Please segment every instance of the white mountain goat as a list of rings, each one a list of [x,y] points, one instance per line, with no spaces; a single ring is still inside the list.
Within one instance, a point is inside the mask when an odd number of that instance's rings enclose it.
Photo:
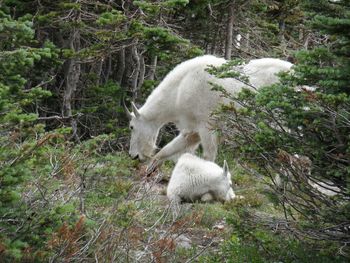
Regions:
[[[204,160],[190,153],[184,153],[179,159],[172,173],[167,189],[167,196],[173,208],[177,209],[182,200],[183,201],[191,202],[199,200],[203,202],[214,201],[223,201],[221,202],[229,201],[235,198],[235,195],[232,186],[231,176],[226,160],[222,168],[213,162]]]
[[[193,150],[201,143],[203,150],[203,158],[214,162],[217,152],[217,134],[212,130],[213,124],[209,114],[225,101],[220,92],[212,90],[212,86],[209,82],[221,85],[230,93],[239,92],[242,87],[251,88],[239,80],[231,78],[221,79],[214,77],[205,70],[210,65],[218,67],[227,61],[210,55],[206,55],[188,60],[176,66],[164,79],[150,95],[143,106],[139,110],[132,102],[132,114],[126,109],[130,121],[131,137],[129,153],[132,158],[138,158],[143,161],[151,158],[151,165],[149,169],[176,155]],[[248,77],[251,85],[257,88],[279,82],[276,73],[290,70],[293,64],[277,59],[267,58],[252,60],[246,65],[234,68]],[[170,122],[174,123],[181,133],[155,155],[156,148],[156,141],[160,128]]]
[[[274,182],[276,186],[282,189],[286,187],[293,187],[290,181],[298,182],[299,185],[301,181],[307,184],[312,187],[312,191],[317,194],[320,194],[331,197],[342,193],[341,189],[332,182],[324,179],[321,181],[316,178],[312,175],[312,162],[310,158],[306,156],[297,154],[292,155],[282,150],[279,154],[279,158],[282,163],[282,167],[279,174],[278,173],[274,179]]]

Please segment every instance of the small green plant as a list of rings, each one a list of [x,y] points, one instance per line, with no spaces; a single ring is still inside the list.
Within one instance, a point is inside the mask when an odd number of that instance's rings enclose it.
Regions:
[[[300,240],[289,234],[282,225],[287,223],[280,219],[257,217],[243,208],[239,207],[231,210],[228,220],[233,232],[230,238],[225,241],[220,248],[220,252],[213,255],[205,256],[201,259],[207,262],[222,262],[223,259],[226,262],[298,262],[346,262],[345,258],[339,255],[335,256],[331,255],[337,250],[336,245],[331,242],[315,242],[311,240]],[[315,251],[315,246],[319,248],[318,252]],[[274,227],[276,231],[271,231]]]

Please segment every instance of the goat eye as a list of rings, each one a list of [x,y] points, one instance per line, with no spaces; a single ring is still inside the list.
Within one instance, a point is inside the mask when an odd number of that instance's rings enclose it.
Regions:
[[[133,130],[133,126],[130,126],[130,130]]]

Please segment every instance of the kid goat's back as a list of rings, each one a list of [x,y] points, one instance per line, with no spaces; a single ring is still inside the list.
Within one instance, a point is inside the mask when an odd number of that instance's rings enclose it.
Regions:
[[[207,161],[188,153],[181,155],[172,173],[167,190],[167,196],[172,204],[178,204],[182,201],[186,201],[191,202],[199,200],[204,202],[209,201],[229,201],[236,197],[235,196],[232,186],[231,175],[225,160],[222,168],[213,162]]]

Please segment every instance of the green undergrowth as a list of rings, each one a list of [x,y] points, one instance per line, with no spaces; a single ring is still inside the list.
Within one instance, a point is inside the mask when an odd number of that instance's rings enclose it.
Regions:
[[[220,218],[224,218],[228,225],[228,231],[224,242],[220,244],[218,250],[209,252],[209,253],[198,258],[198,262],[282,262],[347,262],[346,258],[340,254],[339,248],[338,244],[328,241],[305,239],[296,236],[287,226],[283,212],[272,190],[268,187],[266,179],[259,177],[250,175],[239,165],[231,158],[229,153],[225,153],[219,156],[219,162],[225,159],[227,160],[231,169],[232,178],[235,193],[238,197],[233,202],[223,204],[210,204],[203,208],[206,215],[203,220],[204,225],[209,226],[207,219]]]
[[[297,240],[286,231],[279,231],[271,222],[283,221],[283,214],[276,204],[272,202],[263,180],[247,174],[242,167],[226,156],[230,167],[235,192],[238,197],[230,203],[206,203],[183,204],[181,214],[175,219],[166,197],[167,180],[174,166],[173,162],[166,162],[158,171],[164,175],[162,181],[155,176],[145,177],[142,173],[144,165],[132,160],[124,152],[104,153],[102,149],[103,144],[114,138],[106,136],[101,136],[77,146],[63,144],[55,139],[44,146],[51,149],[51,157],[42,150],[37,156],[41,161],[34,166],[38,176],[29,178],[21,184],[23,207],[18,213],[25,228],[18,230],[18,234],[9,234],[5,240],[3,234],[0,240],[0,254],[5,262],[43,262],[59,260],[66,262],[92,262],[96,259],[102,262],[185,262],[190,259],[200,262],[310,262],[310,255],[315,255],[313,262],[327,262],[332,258],[336,262],[343,262],[341,257],[329,257],[337,254],[331,244],[315,244],[306,240]],[[186,246],[177,241],[178,236],[189,240]],[[15,228],[2,224],[9,231]],[[223,156],[219,156],[218,164],[223,161]]]
[[[220,247],[220,252],[200,257],[199,262],[252,262],[256,263],[265,262],[318,262],[322,263],[331,262],[347,262],[347,259],[337,253],[337,246],[329,242],[310,240],[297,238],[291,232],[286,229],[282,218],[266,217],[258,217],[244,206],[239,205],[230,211],[227,217],[227,221],[232,232],[229,238],[225,240]]]

